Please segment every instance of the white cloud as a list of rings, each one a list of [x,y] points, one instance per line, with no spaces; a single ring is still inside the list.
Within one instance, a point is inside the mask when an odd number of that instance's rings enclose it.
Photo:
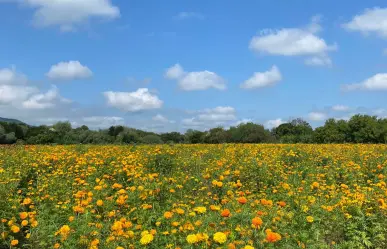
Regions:
[[[169,79],[173,79],[176,80],[183,77],[185,73],[181,65],[179,64],[175,64],[175,65],[167,69],[166,74],[165,72],[165,77]]]
[[[312,66],[331,66],[332,64],[332,62],[330,58],[326,56],[316,56],[312,57],[305,59],[305,64]]]
[[[35,94],[31,96],[26,100],[22,102],[22,107],[26,109],[46,109],[55,107],[58,103],[71,103],[71,100],[66,99],[60,96],[58,89],[54,86],[54,87],[45,93],[41,93]]]
[[[7,104],[17,105],[28,98],[31,94],[38,92],[38,89],[34,87],[23,86],[17,85],[0,85],[0,105],[9,105]]]
[[[282,80],[282,76],[279,70],[276,66],[273,66],[269,71],[263,72],[255,72],[253,76],[241,84],[241,88],[247,89],[260,88],[271,86]]]
[[[226,88],[224,79],[215,73],[207,70],[203,71],[195,72],[185,72],[179,64],[175,64],[175,65],[168,69],[165,74],[165,77],[169,79],[177,80],[179,86],[182,90],[186,91],[205,90],[211,88],[221,90],[225,90]]]
[[[115,107],[123,111],[134,112],[143,110],[156,109],[161,108],[164,102],[160,100],[157,95],[152,94],[147,88],[140,88],[134,92],[118,92],[108,91],[103,93],[106,99],[109,106]]]
[[[2,68],[4,69],[0,69],[0,85],[6,85],[23,84],[27,83],[27,77],[24,75],[20,73],[16,72],[17,71],[13,68],[9,69],[10,68]]]
[[[387,90],[387,73],[379,73],[363,81],[363,82],[352,84],[343,85],[341,89],[349,91],[354,90],[361,90],[378,91]]]
[[[84,123],[89,126],[94,128],[95,127],[107,127],[111,126],[124,125],[125,123],[124,118],[120,117],[112,116],[91,116],[89,117],[83,117],[82,119],[82,123]]]
[[[153,118],[152,116],[152,120],[157,122],[164,123],[175,123],[175,121],[171,120],[170,120],[164,116],[160,114],[155,115]]]
[[[45,75],[49,78],[53,80],[68,80],[83,79],[91,77],[93,74],[91,70],[86,66],[84,66],[78,61],[71,61],[67,62],[61,62],[55,65],[51,66],[49,72]]]
[[[204,16],[202,14],[195,12],[180,12],[175,18],[180,20],[191,19],[200,19],[200,20],[204,19]]]
[[[386,48],[384,49],[383,50],[383,55],[387,55],[387,48]]]
[[[327,115],[325,113],[319,112],[311,112],[308,114],[308,118],[313,121],[322,121],[326,119],[327,119]]]
[[[233,121],[237,119],[236,114],[236,112],[234,108],[229,106],[220,106],[210,109],[206,109],[198,111],[198,115],[194,117],[190,118],[183,119],[182,122],[183,126],[188,127],[192,127],[205,129],[219,125],[223,125],[231,121]]]
[[[76,30],[78,26],[85,24],[92,19],[99,18],[112,19],[120,17],[120,12],[119,8],[113,5],[110,0],[37,0],[20,0],[21,3],[35,9],[34,17],[33,20],[34,24],[40,27],[59,26],[60,30],[64,32],[67,32]]]
[[[269,120],[265,122],[265,128],[269,128],[269,129],[278,127],[280,125],[286,122],[281,119],[275,119],[273,120]]]
[[[198,115],[197,119],[201,121],[211,121],[220,122],[227,121],[231,121],[236,119],[235,113],[235,109],[231,107],[227,106],[226,107],[220,106],[212,109],[206,109],[202,111],[203,113]]]
[[[285,28],[278,30],[263,30],[260,35],[254,36],[250,42],[249,48],[254,51],[260,53],[264,53],[273,55],[292,56],[310,56],[315,59],[311,59],[306,63],[313,63],[317,62],[316,57],[328,58],[327,54],[329,51],[333,51],[337,49],[337,45],[328,45],[325,40],[316,34],[321,31],[321,27],[319,23],[320,19],[318,16],[312,18],[312,22],[307,27],[299,28]],[[324,61],[322,58],[319,62]],[[325,63],[328,61],[325,58]]]
[[[342,105],[336,105],[332,107],[332,109],[333,111],[344,112],[349,110],[350,108],[348,106]]]
[[[233,124],[233,126],[237,126],[241,124],[244,124],[249,123],[254,121],[251,119],[242,119],[240,120],[239,120]]]
[[[387,8],[381,8],[377,7],[372,9],[365,9],[364,12],[358,15],[354,16],[350,22],[343,24],[344,28],[350,31],[358,31],[364,33],[362,34],[374,33],[384,38],[387,38]]]

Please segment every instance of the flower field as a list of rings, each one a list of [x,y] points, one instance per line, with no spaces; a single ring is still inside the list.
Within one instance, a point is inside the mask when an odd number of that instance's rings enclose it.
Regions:
[[[387,145],[224,145],[97,146],[5,146],[0,148],[0,248],[114,248],[245,248],[387,248]]]

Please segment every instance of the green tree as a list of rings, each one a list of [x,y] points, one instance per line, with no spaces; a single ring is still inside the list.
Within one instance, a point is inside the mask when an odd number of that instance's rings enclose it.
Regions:
[[[147,135],[142,138],[142,142],[146,144],[162,144],[163,142],[159,135],[148,134],[150,135]]]

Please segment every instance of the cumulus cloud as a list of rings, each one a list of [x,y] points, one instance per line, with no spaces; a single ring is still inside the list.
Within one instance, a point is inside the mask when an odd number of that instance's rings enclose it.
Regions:
[[[320,112],[310,112],[308,115],[309,120],[314,121],[323,121],[327,119],[327,114]]]
[[[231,121],[235,121],[237,119],[236,112],[234,108],[229,106],[219,106],[214,108],[201,110],[197,112],[199,114],[194,117],[183,119],[182,123],[184,127],[195,128],[200,128],[204,129],[219,125],[223,125]]]
[[[31,96],[26,100],[22,102],[22,107],[26,109],[44,109],[51,108],[55,107],[58,103],[71,103],[71,100],[63,98],[64,97],[60,96],[59,91],[54,85],[50,90],[45,93],[41,93],[35,94]]]
[[[61,62],[55,65],[51,66],[49,72],[45,75],[49,78],[53,80],[68,80],[83,79],[91,77],[93,74],[91,70],[86,66],[84,66],[78,61],[71,61],[67,62]]]
[[[167,79],[171,79],[175,80],[179,79],[183,77],[185,73],[184,70],[180,64],[176,64],[169,68],[168,68],[165,74],[165,76]]]
[[[0,69],[0,105],[5,108],[30,109],[43,109],[52,108],[56,106],[60,103],[67,103],[72,102],[60,96],[58,89],[54,86],[47,93],[42,93],[37,87],[28,85],[28,78],[24,74],[16,72],[15,68],[9,69],[9,68]]]
[[[269,120],[265,122],[265,128],[269,128],[268,129],[279,127],[278,126],[285,123],[285,121],[283,121],[283,120],[279,118],[280,119]]]
[[[38,89],[34,87],[15,85],[0,85],[0,105],[17,105],[28,98],[31,94],[38,92]]]
[[[370,9],[366,9],[360,14],[354,16],[350,22],[343,24],[343,27],[349,31],[357,31],[366,34],[373,33],[383,38],[387,38],[387,8],[381,8],[377,7]]]
[[[163,101],[159,99],[157,95],[153,94],[146,88],[140,88],[134,92],[118,92],[108,91],[103,93],[107,101],[108,105],[119,109],[123,111],[134,112],[143,110],[156,109],[161,108],[163,104]]]
[[[86,0],[88,1],[72,0],[61,1],[57,0],[21,0],[16,2],[23,3],[23,6],[27,6],[32,8],[35,10],[33,20],[34,24],[39,27],[43,27],[58,26],[61,31],[66,32],[77,30],[77,27],[86,23],[92,19],[100,18],[107,19],[112,19],[120,17],[120,12],[119,8],[113,5],[110,0]]]
[[[379,91],[383,91],[387,90],[387,73],[379,73],[359,83],[343,85],[342,89],[346,91],[359,90]]]
[[[177,64],[171,67],[166,70],[165,77],[172,80],[177,80],[180,89],[187,91],[205,90],[211,88],[221,90],[225,90],[226,88],[224,79],[215,73],[207,70],[203,71],[195,72],[185,72],[181,65]]]
[[[271,86],[282,80],[282,76],[277,66],[273,66],[269,71],[261,72],[255,72],[253,76],[241,84],[241,88],[247,89],[260,88]]]
[[[255,52],[274,55],[289,56],[307,56],[312,57],[305,62],[309,65],[325,65],[329,61],[328,52],[336,50],[337,46],[336,44],[328,45],[324,39],[318,36],[318,34],[321,30],[320,21],[320,17],[315,16],[307,27],[299,28],[283,28],[279,30],[275,30],[267,29],[262,31],[261,34],[253,37],[250,42],[249,48]],[[316,59],[320,57],[320,60]]]
[[[158,114],[152,117],[152,119],[153,121],[161,123],[175,123],[175,121],[171,120],[170,120],[164,116],[160,114]]]
[[[17,72],[15,68],[2,68],[4,69],[0,69],[0,85],[8,85],[23,84],[27,83],[27,78],[26,76],[22,74]]]
[[[342,105],[336,105],[332,107],[332,109],[333,111],[342,112],[348,111],[350,108],[348,106]]]

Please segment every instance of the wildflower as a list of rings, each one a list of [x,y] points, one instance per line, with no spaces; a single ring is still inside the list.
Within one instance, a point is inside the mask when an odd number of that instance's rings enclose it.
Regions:
[[[306,218],[307,222],[312,223],[314,220],[313,216],[307,216]]]
[[[256,217],[252,219],[252,226],[255,228],[259,228],[263,223],[262,219],[260,217]]]
[[[14,246],[18,245],[19,241],[15,239],[11,241],[11,246]]]
[[[277,242],[277,241],[281,240],[281,235],[278,233],[273,232],[269,229],[268,229],[264,232],[266,232],[266,241],[273,243]]]
[[[319,188],[319,183],[317,182],[313,182],[311,186],[312,189],[316,189]]]
[[[242,249],[254,249],[254,247],[249,245],[247,245]]]
[[[17,233],[21,230],[20,229],[18,226],[14,225],[12,225],[11,230],[13,233]]]
[[[141,239],[140,238],[140,243],[143,245],[147,245],[151,243],[153,241],[154,237],[153,235],[147,232],[145,233],[143,233]]]
[[[195,234],[191,234],[186,237],[186,241],[190,244],[194,244],[198,242],[198,239],[196,235]]]
[[[220,244],[221,244],[225,243],[227,239],[227,235],[225,233],[221,232],[218,232],[214,234],[213,237],[214,241]]]
[[[23,204],[26,205],[28,205],[32,203],[32,200],[30,198],[26,198],[23,200]]]
[[[56,235],[60,234],[63,240],[67,239],[68,235],[70,234],[70,230],[71,230],[69,226],[68,225],[64,225],[54,234]]]
[[[28,217],[28,213],[26,212],[23,212],[19,213],[19,215],[20,219],[24,220],[25,219]]]
[[[244,197],[240,197],[236,200],[241,204],[246,204],[247,203],[247,199]]]
[[[202,214],[206,213],[206,207],[201,207],[203,206],[194,208],[194,212],[195,211],[198,213]]]
[[[102,204],[104,204],[102,200],[99,200],[96,202],[97,206],[101,206],[100,207],[104,205]]]
[[[27,220],[23,220],[21,223],[22,226],[27,226],[28,225],[28,221]]]
[[[231,213],[229,209],[225,209],[221,212],[221,216],[224,217],[229,217]]]
[[[173,213],[168,211],[164,213],[164,218],[169,219],[173,217]]]

